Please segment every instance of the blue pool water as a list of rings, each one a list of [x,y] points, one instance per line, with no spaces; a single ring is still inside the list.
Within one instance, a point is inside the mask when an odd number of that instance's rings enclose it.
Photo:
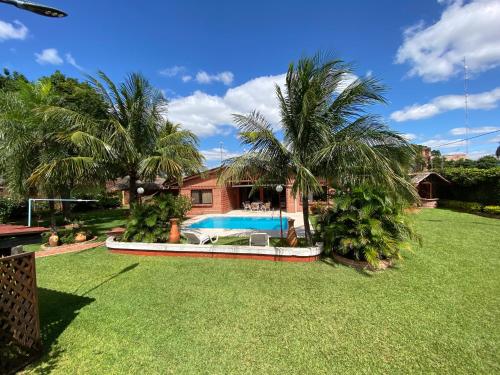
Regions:
[[[233,229],[271,230],[280,230],[280,222],[279,217],[270,218],[272,217],[209,217],[190,225],[189,227],[195,229],[208,229],[212,228]],[[284,231],[288,229],[288,225],[286,217],[282,217]]]

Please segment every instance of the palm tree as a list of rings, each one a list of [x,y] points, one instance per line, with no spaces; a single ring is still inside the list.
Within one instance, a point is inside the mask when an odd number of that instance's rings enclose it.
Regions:
[[[292,193],[301,195],[306,238],[312,242],[309,220],[309,196],[321,190],[320,178],[339,186],[346,186],[368,182],[382,184],[391,191],[403,191],[413,196],[413,189],[404,176],[413,151],[402,136],[388,129],[378,118],[364,113],[364,107],[371,104],[384,103],[383,93],[384,89],[376,79],[367,77],[355,79],[349,66],[337,59],[326,59],[318,55],[312,58],[301,58],[297,65],[291,64],[287,73],[284,92],[277,84],[276,92],[280,108],[282,139],[274,132],[271,124],[257,110],[247,115],[233,115],[240,131],[241,142],[251,148],[244,155],[224,161],[225,168],[220,178],[221,183],[256,176],[255,186],[292,183]]]
[[[104,72],[99,72],[99,78],[89,77],[90,82],[108,105],[109,115],[106,120],[96,121],[67,109],[55,108],[46,109],[47,116],[85,128],[87,133],[79,132],[69,137],[83,147],[85,144],[108,152],[100,152],[98,159],[102,165],[101,169],[108,178],[129,177],[129,196],[131,204],[136,201],[137,180],[153,180],[158,174],[168,179],[180,179],[187,173],[193,173],[202,169],[203,159],[197,148],[199,139],[191,132],[181,129],[179,125],[174,125],[165,120],[167,102],[160,90],[153,87],[145,77],[137,73],[130,74],[118,87]]]
[[[19,82],[15,90],[0,92],[0,164],[10,192],[19,197],[32,196],[42,192],[50,198],[60,197],[68,199],[72,188],[78,186],[87,186],[96,184],[102,176],[95,155],[109,151],[99,142],[94,140],[79,128],[46,116],[45,110],[54,106],[60,99],[49,80],[42,80],[35,83]],[[68,216],[69,206],[63,204],[65,216]],[[53,222],[53,202],[49,202]]]

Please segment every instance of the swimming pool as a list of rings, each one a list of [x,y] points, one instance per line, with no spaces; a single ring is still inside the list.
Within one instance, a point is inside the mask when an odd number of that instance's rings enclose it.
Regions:
[[[239,217],[213,216],[215,217],[208,217],[190,225],[189,228],[198,229],[240,229],[263,230],[280,230],[280,222],[279,217],[247,217],[243,216]],[[282,221],[284,231],[288,229],[287,217],[283,217]]]

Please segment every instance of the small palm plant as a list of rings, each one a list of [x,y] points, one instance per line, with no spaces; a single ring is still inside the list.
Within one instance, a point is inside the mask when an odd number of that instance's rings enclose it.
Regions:
[[[316,235],[324,241],[326,254],[334,252],[352,259],[366,261],[375,268],[381,259],[397,259],[401,258],[400,249],[411,249],[411,241],[420,241],[420,237],[416,233],[408,216],[404,212],[402,203],[397,201],[389,195],[381,191],[362,186],[345,193],[337,195],[333,200],[333,206],[325,208],[318,218]]]

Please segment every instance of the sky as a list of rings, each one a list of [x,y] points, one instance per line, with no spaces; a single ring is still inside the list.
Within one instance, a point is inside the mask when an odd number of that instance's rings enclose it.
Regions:
[[[116,82],[121,82],[128,73],[141,72],[158,88],[162,90],[169,101],[168,118],[197,133],[200,138],[200,147],[210,167],[219,164],[221,157],[231,157],[246,151],[239,143],[231,114],[259,110],[279,130],[279,113],[274,93],[275,84],[282,85],[288,65],[302,57],[324,51],[351,63],[356,76],[375,76],[387,86],[387,104],[370,107],[369,111],[382,117],[389,127],[403,134],[414,143],[427,145],[446,154],[469,152],[469,157],[475,159],[481,156],[494,153],[500,141],[500,95],[500,0],[341,1],[297,0],[240,2],[236,1],[131,1],[88,1],[43,0],[44,4],[60,8],[70,15],[63,19],[46,18],[0,3],[0,66],[21,72],[33,80],[58,70],[82,80],[102,69]],[[464,57],[467,64],[468,120],[465,115]],[[468,133],[469,137],[479,136],[467,142],[460,142]]]

